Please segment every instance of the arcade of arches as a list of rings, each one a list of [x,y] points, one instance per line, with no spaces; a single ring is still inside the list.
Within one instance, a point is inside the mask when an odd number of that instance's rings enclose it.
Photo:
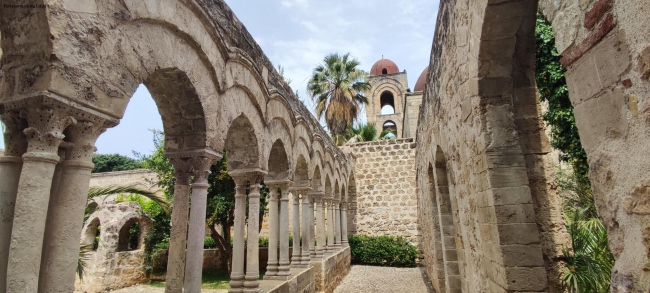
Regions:
[[[262,179],[271,189],[271,237],[279,237],[277,265],[269,263],[269,279],[289,280],[300,266],[309,272],[306,292],[331,291],[337,278],[320,278],[326,259],[349,268],[349,250],[346,246],[348,186],[354,186],[355,155],[337,148],[316,120],[282,80],[264,53],[222,0],[153,1],[40,0],[48,9],[7,9],[13,4],[34,4],[34,0],[2,1],[0,20],[3,53],[0,75],[0,114],[7,127],[4,136],[6,149],[0,161],[0,292],[72,292],[75,272],[59,268],[75,267],[95,140],[107,128],[117,125],[136,87],[142,82],[151,92],[163,120],[166,153],[175,167],[176,182],[166,292],[199,292],[208,169],[224,150],[228,151],[228,168],[237,185],[231,292],[273,291],[267,280],[259,281],[257,245],[259,190]],[[562,247],[569,243],[561,215],[560,200],[551,181],[553,169],[534,81],[534,28],[537,10],[549,19],[556,34],[580,135],[588,156],[598,212],[607,227],[616,262],[612,274],[612,292],[647,292],[650,287],[650,141],[650,30],[649,8],[646,0],[510,0],[441,0],[436,30],[416,131],[417,210],[424,267],[438,292],[561,292],[558,275],[562,268]],[[303,249],[299,258],[290,259],[286,251],[289,215],[285,212],[289,194],[303,203],[302,209],[317,215],[293,221],[293,229],[302,225]],[[254,219],[244,222],[246,207]]]

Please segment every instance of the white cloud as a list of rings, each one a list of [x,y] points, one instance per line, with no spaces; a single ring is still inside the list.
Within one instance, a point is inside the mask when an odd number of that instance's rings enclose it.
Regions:
[[[281,0],[281,3],[283,7],[289,8],[298,7],[303,8],[307,8],[308,6],[308,1],[306,0]]]

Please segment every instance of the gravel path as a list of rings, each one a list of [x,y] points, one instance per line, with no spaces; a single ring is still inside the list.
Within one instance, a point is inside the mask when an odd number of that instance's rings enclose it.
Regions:
[[[344,278],[342,282],[334,291],[334,293],[354,293],[358,292],[369,293],[433,293],[434,291],[429,282],[425,278],[424,268],[400,268],[369,266],[353,265],[348,275]]]

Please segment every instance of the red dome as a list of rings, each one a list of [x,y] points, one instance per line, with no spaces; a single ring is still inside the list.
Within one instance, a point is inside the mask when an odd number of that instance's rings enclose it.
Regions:
[[[370,73],[371,76],[378,75],[390,74],[399,73],[399,69],[396,64],[392,61],[388,59],[382,59],[378,61],[372,66]]]
[[[414,88],[414,92],[417,92],[424,91],[427,77],[429,71],[429,67],[427,66],[418,78]]]

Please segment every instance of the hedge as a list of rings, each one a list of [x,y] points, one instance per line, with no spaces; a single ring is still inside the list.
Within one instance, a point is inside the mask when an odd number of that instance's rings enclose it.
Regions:
[[[416,266],[416,260],[418,256],[418,251],[416,247],[409,242],[406,238],[399,236],[377,236],[355,235],[349,235],[348,240],[351,249],[352,261],[353,264],[361,264],[385,266],[408,267],[412,267]]]

